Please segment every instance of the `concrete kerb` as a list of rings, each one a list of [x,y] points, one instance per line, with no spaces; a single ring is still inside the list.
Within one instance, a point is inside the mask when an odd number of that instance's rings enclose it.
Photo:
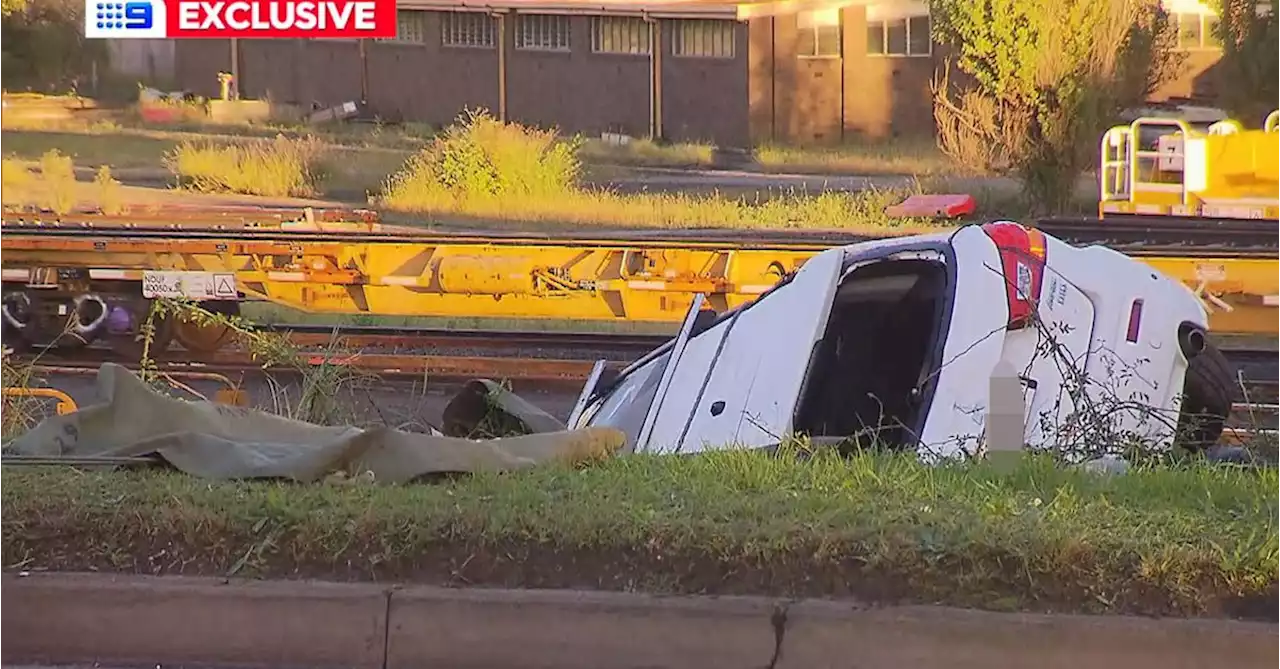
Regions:
[[[574,669],[686,667],[701,669],[738,669],[768,666],[775,652],[776,636],[771,621],[777,607],[771,599],[747,597],[671,597],[605,592],[412,588],[395,592],[391,602],[391,623],[387,651],[387,667],[451,667],[455,669],[517,667],[524,669]]]
[[[991,669],[996,667],[1050,669],[1186,669],[1210,667],[1271,667],[1280,662],[1280,628],[1276,624],[1206,619],[1159,619],[1121,616],[1092,616],[1057,614],[1004,613],[926,606],[859,608],[837,602],[807,601],[788,607],[781,656],[774,669],[814,669],[858,667],[932,669]]]
[[[858,667],[862,669],[945,668],[1131,669],[1218,666],[1276,666],[1279,628],[1274,623],[990,613],[933,607],[861,607],[839,602],[791,602],[755,597],[664,597],[623,593],[468,589],[201,578],[36,573],[26,576],[7,574],[1,579],[3,662],[155,664],[398,668],[438,666],[456,668],[688,667],[698,669]]]
[[[124,576],[34,573],[25,577],[6,574],[0,582],[0,636],[4,641],[0,655],[5,664],[20,662],[67,664],[94,662],[155,665],[178,664],[275,665],[321,667],[382,667],[385,650],[389,588],[377,585],[235,580],[208,578]]]

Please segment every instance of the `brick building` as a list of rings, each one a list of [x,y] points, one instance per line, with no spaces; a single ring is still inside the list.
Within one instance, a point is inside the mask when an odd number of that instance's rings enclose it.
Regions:
[[[292,103],[329,105],[362,98],[382,118],[447,125],[465,108],[483,107],[506,119],[590,134],[612,132],[741,146],[764,141],[823,144],[847,137],[928,134],[933,128],[930,83],[940,59],[934,54],[926,0],[651,0],[642,3],[619,0],[399,0],[399,33],[394,40],[295,40],[181,41],[176,45],[175,68],[178,84],[204,95],[215,95],[218,71],[236,71],[242,95]],[[1219,54],[1209,35],[1212,18],[1195,0],[1168,0],[1182,24],[1182,46],[1191,51],[1186,75],[1159,95],[1189,97]]]

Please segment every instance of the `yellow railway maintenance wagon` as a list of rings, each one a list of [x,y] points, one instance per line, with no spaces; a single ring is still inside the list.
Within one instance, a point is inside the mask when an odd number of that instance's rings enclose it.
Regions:
[[[1265,120],[1261,129],[1245,129],[1241,123],[1231,120],[1217,122],[1201,132],[1183,120],[1163,118],[1139,118],[1130,124],[1110,128],[1101,141],[1099,215],[1104,219],[1116,216],[1167,217],[1210,220],[1277,220],[1280,216],[1280,111],[1272,112]]]
[[[3,236],[4,330],[14,332],[37,320],[62,319],[85,341],[94,338],[92,331],[123,334],[145,317],[149,301],[163,296],[197,299],[222,312],[236,313],[241,300],[262,300],[308,312],[333,314],[563,320],[679,322],[696,294],[703,293],[718,312],[754,299],[831,242],[748,244],[738,241],[691,241],[568,240],[379,234],[310,234],[264,231],[259,232],[95,230],[30,231],[10,228]],[[1201,295],[1210,311],[1214,331],[1276,336],[1279,264],[1273,250],[1270,257],[1193,256],[1131,253],[1163,273],[1183,282]],[[222,336],[174,323],[175,336],[191,350],[216,348]]]

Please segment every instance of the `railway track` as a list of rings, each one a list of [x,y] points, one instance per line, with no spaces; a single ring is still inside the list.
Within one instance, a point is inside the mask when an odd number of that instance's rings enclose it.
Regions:
[[[592,332],[469,330],[367,326],[341,326],[298,324],[276,324],[261,329],[285,335],[298,350],[305,365],[341,365],[380,376],[449,379],[485,377],[526,381],[581,383],[587,377],[595,360],[606,359],[608,371],[616,371],[667,341],[671,335]],[[1280,354],[1274,341],[1266,344],[1251,340],[1239,342],[1227,337],[1219,342],[1225,356],[1235,367],[1254,402],[1276,403],[1276,386],[1280,379]],[[262,372],[262,364],[247,351],[232,346],[202,355],[173,350],[156,358],[158,363],[173,369],[204,369],[241,374]],[[35,363],[44,360],[66,367],[95,368],[104,361],[129,362],[108,348],[92,347],[61,352],[51,350],[37,356],[23,355],[15,358]]]
[[[120,217],[74,216],[55,220],[22,214],[4,214],[4,227],[19,235],[145,239],[225,239],[229,232],[246,241],[287,241],[377,243],[393,244],[488,243],[499,246],[528,245],[616,246],[621,241],[641,247],[674,244],[748,249],[813,250],[881,238],[886,235],[833,231],[777,230],[742,231],[729,229],[669,230],[620,229],[615,231],[594,230],[588,235],[553,232],[538,234],[492,231],[440,234],[402,226],[382,227],[370,220],[371,212],[356,212],[348,220],[331,211],[303,227],[275,227],[291,223],[286,214],[257,214],[252,218],[231,211],[190,216]],[[1036,228],[1075,244],[1104,244],[1133,255],[1177,255],[1199,257],[1274,257],[1279,249],[1276,221],[1150,220],[1140,216],[1101,219],[1089,218],[1049,218],[1036,221]],[[297,210],[285,210],[291,216]]]
[[[633,361],[669,340],[672,334],[656,334],[574,331],[511,331],[507,330],[423,328],[387,326],[292,324],[265,324],[257,329],[282,335],[309,361],[335,360],[381,372],[421,374],[446,359],[521,360],[535,364],[545,361],[585,361],[589,372],[591,360],[604,359],[620,364]],[[1280,341],[1226,336],[1216,340],[1223,353],[1247,378],[1265,381],[1280,377]],[[233,346],[210,353],[194,353],[175,349],[156,358],[162,362],[261,369],[246,352]],[[53,348],[38,355],[73,364],[97,364],[111,360],[123,362],[111,349],[95,346],[64,351]],[[23,354],[16,359],[33,360],[33,355]]]
[[[462,384],[476,377],[507,381],[513,389],[554,412],[566,412],[598,358],[607,360],[605,382],[631,362],[666,340],[667,335],[584,332],[508,332],[393,328],[358,326],[277,325],[270,329],[287,334],[302,351],[298,367],[280,366],[267,370],[247,351],[229,348],[194,359],[181,351],[158,360],[158,370],[178,388],[204,387],[203,397],[245,397],[243,388],[263,385],[265,378],[300,379],[305,368],[327,365],[345,369],[355,384],[361,386],[369,405],[390,401],[405,404],[406,398],[430,389],[439,403]],[[1276,345],[1241,344],[1228,340],[1219,343],[1240,377],[1240,391],[1223,439],[1240,443],[1264,434],[1274,437],[1280,421],[1280,368]],[[89,347],[51,358],[24,358],[36,365],[37,376],[49,380],[64,376],[78,376],[83,389],[104,360],[128,364],[108,349]],[[373,402],[368,396],[384,397]]]
[[[425,352],[440,350],[542,350],[555,354],[571,354],[580,357],[590,357],[592,352],[601,351],[621,359],[635,359],[671,339],[672,334],[633,334],[602,332],[521,331],[473,330],[371,326],[343,326],[280,324],[261,326],[263,330],[287,335],[293,344],[305,348],[335,345],[339,348],[359,349],[374,352],[382,351]]]

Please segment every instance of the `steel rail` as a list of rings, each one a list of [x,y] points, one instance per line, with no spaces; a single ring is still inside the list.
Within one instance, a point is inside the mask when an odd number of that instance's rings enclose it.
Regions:
[[[490,376],[529,380],[584,380],[596,358],[605,358],[615,370],[670,340],[670,335],[626,334],[591,332],[454,330],[363,326],[274,325],[272,330],[287,333],[296,346],[331,346],[331,351],[304,350],[299,353],[307,365],[344,365],[354,369],[400,376]],[[1252,347],[1222,348],[1222,353],[1249,383],[1261,384],[1259,389],[1274,396],[1274,387],[1280,377],[1280,355],[1275,348]],[[157,360],[178,369],[217,371],[261,371],[264,366],[248,351],[229,347],[197,358],[186,352],[171,352],[187,361],[182,364],[163,356]],[[111,350],[91,347],[56,356],[65,365],[96,365],[111,359]],[[447,355],[431,353],[440,349],[508,351],[517,355]],[[401,349],[394,352],[363,351],[359,348],[389,348]],[[25,361],[30,355],[21,355],[14,358]]]
[[[374,231],[360,232],[250,228],[235,231],[232,239],[225,230],[193,228],[105,228],[65,227],[23,222],[5,222],[9,235],[73,238],[126,238],[132,240],[208,240],[300,243],[425,244],[485,244],[497,246],[569,246],[586,248],[626,246],[639,248],[668,247],[674,244],[689,248],[791,250],[808,251],[901,235],[856,233],[833,231],[780,231],[702,230],[686,231],[621,229],[616,231],[594,231],[589,235],[511,233],[492,231],[445,234],[436,232]],[[1276,227],[1231,224],[1194,227],[1179,225],[1169,227],[1148,223],[1114,222],[1095,219],[1046,219],[1035,226],[1074,244],[1107,244],[1132,255],[1181,255],[1191,257],[1274,257],[1280,248]]]
[[[594,230],[590,236],[530,232],[478,231],[443,233],[431,231],[407,232],[402,230],[362,233],[304,230],[291,231],[257,228],[236,231],[236,241],[327,242],[385,244],[491,244],[499,246],[521,246],[534,244],[544,246],[600,246],[637,245],[642,246],[699,245],[720,248],[746,248],[808,250],[902,235],[878,235],[847,233],[834,231],[781,233],[770,231],[712,230],[690,231],[686,234],[665,230],[620,229],[615,232]],[[227,239],[226,231],[199,229],[136,228],[80,228],[6,224],[1,229],[16,237],[31,236],[83,238],[92,237],[142,239]]]
[[[664,343],[674,335],[597,332],[470,330],[373,326],[350,326],[276,324],[259,326],[260,330],[285,334],[295,346],[334,346],[361,349],[412,349],[427,352],[437,348],[513,349],[545,349],[619,352],[638,357]]]
[[[160,373],[191,372],[211,372],[226,376],[252,374],[301,374],[308,368],[327,366],[346,368],[354,373],[386,378],[420,378],[432,381],[463,381],[478,378],[490,378],[538,384],[563,382],[580,384],[591,371],[594,360],[555,359],[500,356],[472,356],[380,354],[374,353],[302,354],[297,366],[282,364],[265,366],[250,353],[241,351],[221,351],[198,362],[157,361],[156,371]],[[58,367],[72,369],[93,369],[105,362],[115,362],[106,357],[58,361]],[[622,369],[627,361],[615,360],[606,364],[612,373]],[[128,368],[137,367],[132,363],[121,363]]]

